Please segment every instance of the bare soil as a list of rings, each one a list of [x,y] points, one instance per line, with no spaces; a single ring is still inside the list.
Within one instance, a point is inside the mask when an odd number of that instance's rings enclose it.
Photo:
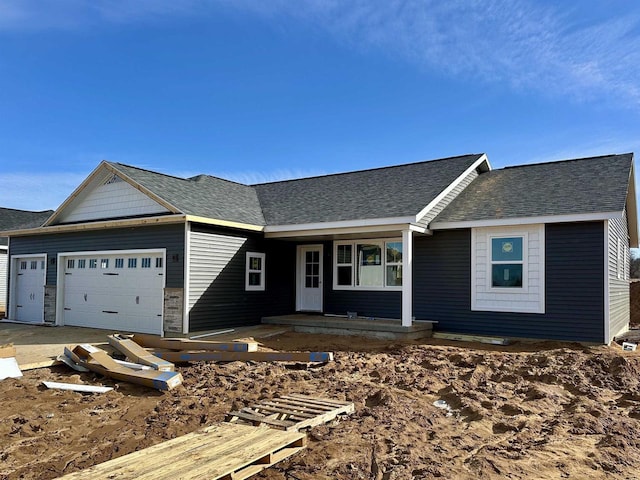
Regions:
[[[334,350],[336,361],[320,366],[236,362],[224,364],[202,363],[178,367],[185,379],[184,385],[168,394],[58,367],[28,371],[23,378],[0,381],[0,479],[51,479],[156,444],[224,419],[225,413],[257,400],[289,393],[300,393],[355,401],[356,413],[310,431],[308,449],[254,477],[273,480],[350,479],[537,479],[560,478],[591,479],[638,479],[640,465],[640,352],[623,352],[618,346],[592,347],[563,343],[521,343],[506,347],[436,341],[395,343],[358,338],[287,333],[265,340],[265,347],[280,350]],[[42,380],[115,386],[115,390],[105,394],[85,394],[45,389]],[[436,400],[444,400],[449,409],[435,407]]]

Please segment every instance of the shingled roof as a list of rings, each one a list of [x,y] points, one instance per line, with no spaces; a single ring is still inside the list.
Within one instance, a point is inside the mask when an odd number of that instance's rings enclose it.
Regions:
[[[13,230],[18,229],[33,228],[41,226],[54,212],[50,210],[42,211],[29,211],[6,208],[0,207],[0,231]],[[8,245],[7,237],[0,237],[0,245],[4,246]]]
[[[265,220],[268,225],[286,225],[382,218],[403,217],[416,215],[459,176],[481,158],[482,153],[382,168],[255,185]]]
[[[249,186],[206,175],[200,175],[187,179],[171,176],[118,163],[107,162],[114,168],[127,176],[185,214],[262,226],[265,222],[255,190]]]
[[[622,154],[517,166],[494,170],[482,174],[446,207],[432,222],[432,228],[444,227],[449,223],[544,216],[590,214],[616,212],[622,212],[625,206],[633,160],[633,153]]]

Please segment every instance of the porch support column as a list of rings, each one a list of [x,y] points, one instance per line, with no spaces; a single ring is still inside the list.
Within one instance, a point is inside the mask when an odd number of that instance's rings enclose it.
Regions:
[[[413,241],[413,232],[408,229],[402,232],[402,244],[403,248],[402,257],[402,296],[401,319],[403,327],[410,327],[412,324],[412,292],[413,288],[412,281]]]

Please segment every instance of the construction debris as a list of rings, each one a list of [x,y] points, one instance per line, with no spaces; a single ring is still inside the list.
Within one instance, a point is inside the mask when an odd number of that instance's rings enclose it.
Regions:
[[[255,426],[261,424],[289,431],[313,427],[330,421],[342,414],[349,414],[355,411],[354,403],[294,394],[292,394],[269,400],[264,400],[258,403],[227,414],[226,421],[234,423],[240,421],[248,422]]]
[[[114,389],[111,387],[97,386],[76,384],[53,382],[43,381],[43,383],[47,388],[52,389],[57,389],[68,390],[85,393],[105,393]]]
[[[104,351],[90,345],[78,345],[71,351],[80,361],[80,365],[85,367],[92,371],[111,378],[138,384],[162,390],[170,390],[182,384],[183,380],[182,375],[177,372],[164,372],[153,370],[137,371],[119,364]]]
[[[500,345],[504,346],[512,344],[508,338],[483,336],[463,334],[442,332],[434,332],[432,336],[433,338],[457,341],[472,342],[476,342],[495,345]]]
[[[174,363],[198,361],[209,361],[220,362],[243,361],[272,362],[276,361],[293,362],[325,363],[333,360],[333,352],[224,352],[202,351],[179,351],[153,350],[154,355]]]
[[[138,364],[147,365],[156,370],[161,371],[174,371],[174,365],[169,362],[151,354],[137,343],[127,337],[117,334],[113,335],[109,335],[108,338],[109,344],[127,357],[131,361]]]
[[[223,342],[195,340],[180,338],[162,338],[154,335],[136,334],[131,339],[140,346],[147,347],[174,350],[187,351],[204,350],[208,351],[241,352],[256,352],[258,349],[258,342],[240,341]]]
[[[16,353],[15,347],[11,344],[9,344],[0,346],[0,380],[3,380],[7,378],[19,378],[23,376],[15,357]]]

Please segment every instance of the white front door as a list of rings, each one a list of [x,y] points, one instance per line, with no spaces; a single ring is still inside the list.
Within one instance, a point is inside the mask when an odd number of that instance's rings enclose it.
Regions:
[[[44,292],[46,268],[46,256],[30,256],[28,257],[14,257],[12,267],[12,276],[14,280],[12,299],[12,320],[34,323],[40,323],[44,321]]]
[[[298,286],[297,303],[297,311],[306,311],[321,312],[323,308],[322,302],[323,298],[323,290],[322,286],[323,282],[323,249],[322,245],[304,245],[298,247],[298,267],[297,282]]]

